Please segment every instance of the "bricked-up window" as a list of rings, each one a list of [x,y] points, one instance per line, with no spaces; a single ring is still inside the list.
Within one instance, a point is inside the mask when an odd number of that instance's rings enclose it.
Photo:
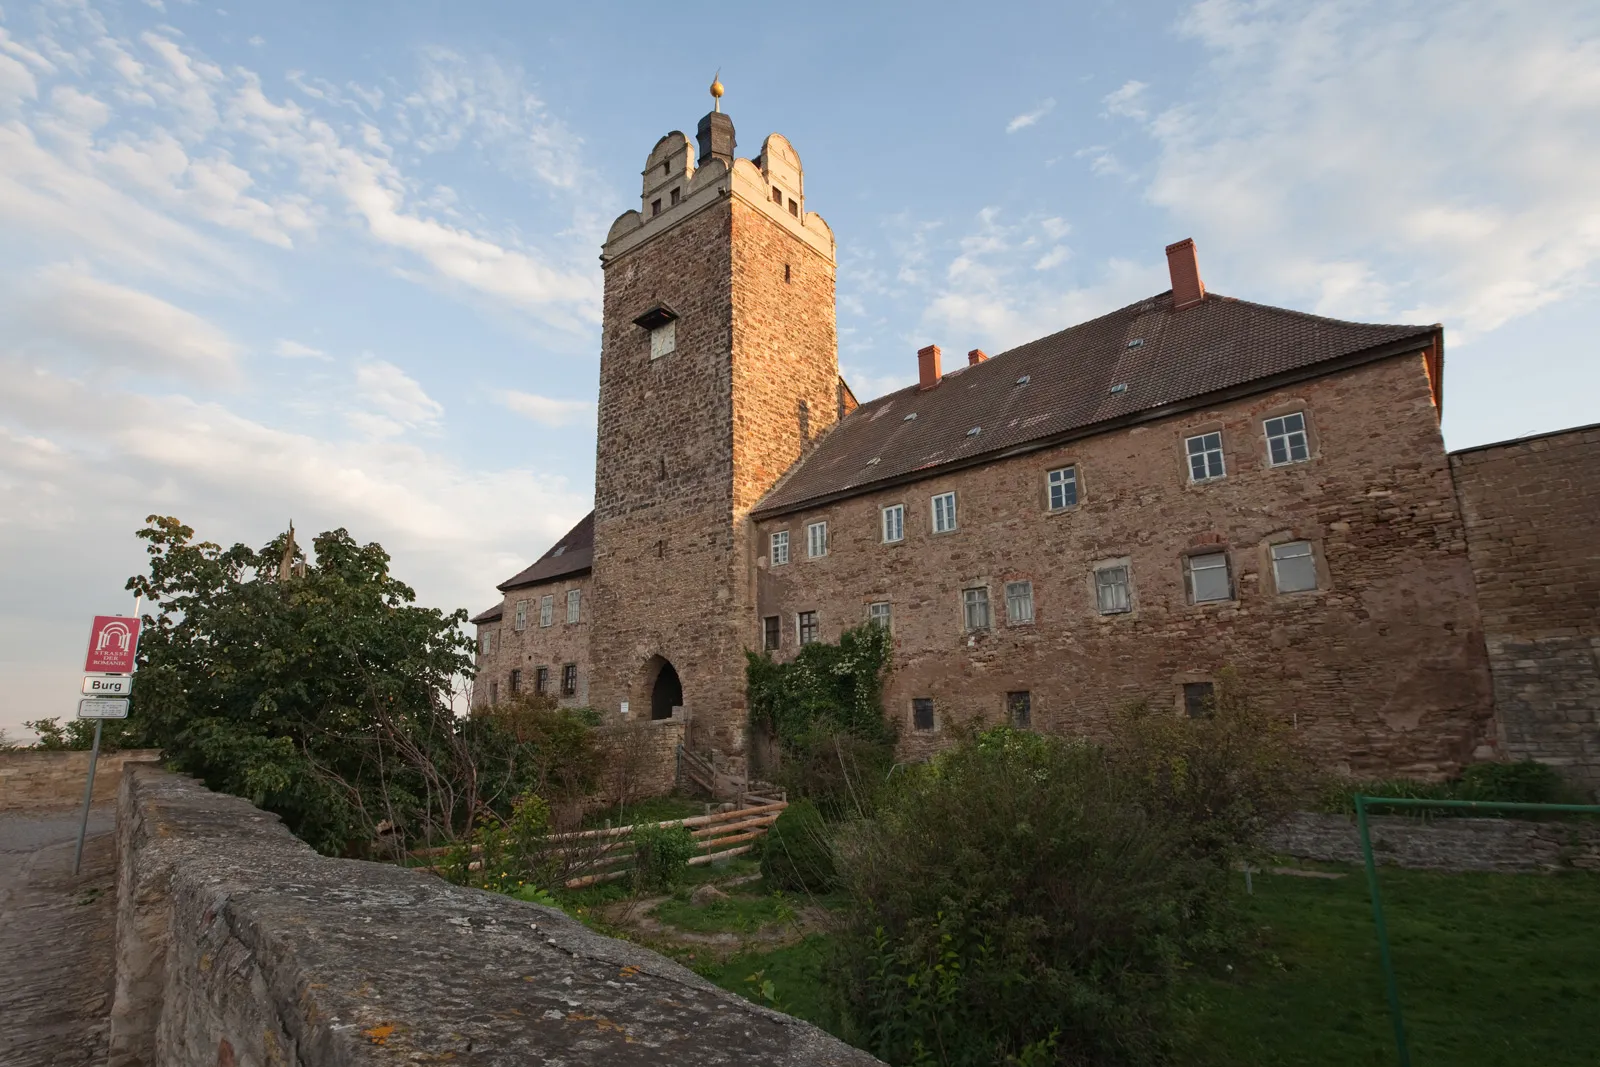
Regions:
[[[1298,412],[1280,417],[1266,420],[1264,425],[1269,449],[1269,463],[1276,466],[1305,461],[1310,457],[1303,413]]]
[[[1078,500],[1076,468],[1070,466],[1048,472],[1049,508],[1052,512],[1062,510],[1075,506]]]
[[[651,213],[652,217],[658,216],[661,211],[661,199],[655,199],[651,205]]]
[[[509,674],[508,687],[510,694],[515,695],[519,694],[521,690],[522,672],[520,669],[512,669]]]
[[[577,589],[568,590],[566,605],[566,621],[570,624],[579,622],[581,609],[581,591]]]
[[[820,638],[820,630],[817,613],[812,611],[798,613],[797,620],[797,629],[799,645],[806,645],[817,642]]]
[[[789,561],[789,531],[778,531],[771,534],[770,553],[772,566],[786,565]]]
[[[957,528],[956,497],[955,492],[951,492],[933,496],[932,504],[933,532],[940,533],[952,531]]]
[[[985,630],[990,629],[990,609],[988,589],[983,586],[963,589],[963,601],[965,628],[970,631]]]
[[[933,698],[912,698],[912,709],[913,729],[920,732],[930,732],[934,730],[936,725],[934,704]]]
[[[1186,581],[1191,603],[1200,603],[1231,600],[1233,596],[1227,555],[1223,552],[1190,555],[1186,561]]]
[[[1185,711],[1190,718],[1202,718],[1211,715],[1215,709],[1215,688],[1213,682],[1192,682],[1183,684],[1183,699]]]
[[[548,627],[553,625],[554,615],[554,594],[548,594],[541,597],[540,602],[540,608],[539,623],[540,627]]]
[[[1315,590],[1318,586],[1314,553],[1311,543],[1304,541],[1297,541],[1272,546],[1271,550],[1276,590],[1281,593]]]
[[[562,667],[561,690],[562,695],[566,697],[576,696],[577,690],[577,664],[567,664]]]
[[[1189,462],[1191,482],[1200,482],[1222,478],[1226,475],[1222,447],[1222,435],[1219,431],[1186,438],[1186,448]]]
[[[650,359],[655,360],[675,351],[675,319],[654,328],[650,332],[651,352]]]
[[[769,651],[777,650],[780,646],[781,640],[781,616],[768,616],[763,618],[763,649]]]
[[[1012,625],[1034,623],[1033,587],[1030,581],[1007,582],[1005,587],[1006,597],[1007,622]]]
[[[897,504],[882,509],[882,539],[884,543],[895,543],[904,540],[904,505]]]
[[[869,603],[868,621],[872,624],[879,626],[886,630],[892,629],[892,612],[891,603],[887,601]]]
[[[1130,568],[1127,564],[1106,565],[1095,570],[1095,577],[1097,608],[1100,614],[1113,614],[1131,612]]]
[[[818,558],[828,554],[827,522],[809,523],[806,528],[807,536],[807,558]]]
[[[535,669],[535,681],[534,679],[535,692],[540,695],[546,694],[549,686],[549,668],[545,666],[540,666]]]
[[[675,188],[670,191],[670,206],[676,206],[680,201],[680,189]]]
[[[1006,708],[1008,720],[1012,726],[1023,729],[1029,728],[1031,724],[1031,691],[1013,691],[1006,693]]]

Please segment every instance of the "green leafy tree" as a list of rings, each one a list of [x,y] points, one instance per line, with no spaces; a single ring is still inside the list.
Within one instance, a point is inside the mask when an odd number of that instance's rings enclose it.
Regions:
[[[37,720],[24,720],[24,727],[34,732],[37,737],[34,747],[44,750],[88,750],[92,748],[94,733],[94,720],[71,719],[63,726],[58,717],[48,717]],[[125,730],[123,720],[105,720],[100,749],[104,752],[115,751]]]

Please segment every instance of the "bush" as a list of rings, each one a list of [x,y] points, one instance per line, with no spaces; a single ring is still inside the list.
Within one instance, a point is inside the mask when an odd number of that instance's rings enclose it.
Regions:
[[[760,870],[768,889],[818,893],[828,892],[837,887],[837,871],[824,820],[816,805],[806,800],[797,800],[781,813],[764,840]]]
[[[894,763],[894,750],[891,742],[862,738],[843,732],[814,730],[791,744],[777,774],[778,781],[792,795],[812,801],[824,819],[833,821],[870,814],[874,798]]]
[[[472,835],[452,848],[444,865],[445,876],[451,881],[503,893],[515,893],[522,889],[548,887],[556,882],[558,866],[549,848],[550,808],[541,797],[530,793],[519,797],[513,804],[510,818],[502,822],[490,821],[477,827]]]
[[[667,827],[647,825],[634,830],[632,835],[635,851],[634,887],[639,891],[669,891],[682,881],[687,871],[689,859],[698,853],[698,843],[689,829],[680,825]]]
[[[1468,765],[1455,779],[1431,782],[1407,779],[1379,780],[1360,782],[1336,781],[1325,788],[1317,804],[1321,810],[1348,814],[1354,811],[1354,795],[1404,799],[1485,801],[1519,803],[1584,803],[1582,792],[1566,781],[1553,768],[1530,759],[1514,762],[1487,762]],[[1496,813],[1444,808],[1401,809],[1383,809],[1383,814],[1435,817],[1479,817]]]
[[[1181,1028],[1182,1002],[1174,983],[1208,932],[1226,865],[1194,854],[1186,827],[1150,811],[1139,784],[1098,747],[999,727],[963,742],[928,763],[894,775],[873,818],[846,826],[834,853],[851,903],[830,972],[844,1036],[889,1062],[984,1067],[1000,1064],[1158,1063]]]

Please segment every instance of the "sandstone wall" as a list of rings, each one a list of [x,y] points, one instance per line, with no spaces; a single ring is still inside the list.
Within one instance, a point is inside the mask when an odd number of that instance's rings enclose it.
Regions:
[[[904,750],[913,758],[942,744],[949,725],[969,719],[1004,721],[1006,692],[1029,691],[1033,727],[1070,734],[1095,734],[1114,711],[1135,698],[1178,711],[1184,683],[1207,680],[1231,665],[1260,700],[1292,720],[1329,767],[1364,776],[1450,774],[1492,738],[1490,684],[1465,540],[1421,354],[1394,358],[1241,400],[760,522],[759,544],[777,529],[790,531],[792,563],[777,568],[759,559],[760,602],[744,636],[750,647],[761,647],[761,616],[781,618],[784,658],[796,651],[796,612],[818,611],[824,640],[867,620],[870,602],[890,602],[896,655],[885,693],[886,711],[901,724]],[[1193,605],[1185,592],[1184,557],[1197,551],[1226,551],[1234,581],[1234,599]],[[1316,547],[1319,589],[1301,593],[1276,593],[1269,554],[1271,543],[1303,539]],[[1309,420],[1312,454],[1308,463],[1269,467],[1262,420],[1299,409]],[[1228,473],[1224,480],[1190,485],[1185,474],[1184,437],[1221,429]],[[1115,616],[1096,612],[1094,564],[1119,558],[1131,564],[1133,611]],[[1070,464],[1077,467],[1079,503],[1066,511],[1048,511],[1046,472]],[[986,587],[994,625],[988,632],[964,632],[962,590]],[[1005,584],[1032,582],[1035,622],[1010,626],[1005,612]],[[957,494],[958,530],[932,534],[931,498],[952,489]],[[880,508],[905,504],[905,540],[882,544]],[[826,519],[830,552],[820,559],[805,558],[805,526]],[[912,699],[934,699],[936,730],[913,729]]]
[[[1494,683],[1495,703],[1507,755],[1533,758],[1562,768],[1577,782],[1600,794],[1600,425],[1453,453],[1451,462],[1466,528]]]
[[[90,753],[86,751],[49,751],[23,749],[0,752],[0,811],[30,811],[81,805],[87,780]],[[93,803],[107,803],[116,797],[125,764],[132,762],[159,761],[160,750],[128,750],[101,754],[97,765]]]
[[[1600,822],[1542,822],[1488,818],[1444,818],[1429,820],[1405,817],[1368,815],[1369,828],[1376,862],[1400,867],[1454,871],[1515,871],[1568,867],[1600,871]],[[1300,812],[1268,836],[1267,847],[1279,853],[1317,861],[1363,863],[1354,816]]]
[[[589,636],[594,608],[587,574],[510,590],[504,595],[502,619],[477,627],[478,647],[473,695],[474,707],[512,698],[511,670],[521,670],[521,693],[534,693],[538,668],[545,667],[549,672],[546,693],[564,707],[589,707],[593,671],[589,654]],[[576,693],[568,697],[561,689],[563,667],[569,663],[577,667]],[[579,622],[567,623],[567,595],[573,588],[580,592]],[[540,626],[540,599],[548,594],[553,597],[553,623],[547,627]],[[518,602],[526,604],[526,626],[520,630],[515,627]],[[484,635],[492,634],[492,650],[483,652]]]
[[[671,793],[677,785],[678,767],[678,748],[686,742],[686,721],[682,717],[660,720],[643,719],[624,722],[611,722],[607,715],[608,723],[597,730],[597,741],[608,757],[599,799],[607,805]]]
[[[649,950],[596,935],[556,910],[450,885],[431,875],[394,866],[321,857],[286,832],[275,818],[239,799],[211,793],[192,780],[141,766],[126,774],[120,798],[116,985],[109,1062],[113,1067],[199,1067],[288,1064],[316,1067],[441,1062],[496,1067],[528,1064],[599,1065],[868,1065],[878,1062],[805,1023],[745,1002]]]

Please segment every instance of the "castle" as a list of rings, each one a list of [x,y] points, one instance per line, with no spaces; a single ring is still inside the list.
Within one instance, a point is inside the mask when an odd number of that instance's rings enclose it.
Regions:
[[[1600,613],[1591,594],[1560,633],[1544,634],[1533,614],[1508,632],[1487,633],[1478,590],[1504,569],[1524,566],[1543,549],[1492,530],[1468,551],[1480,477],[1459,488],[1439,430],[1445,365],[1442,326],[1359,325],[1207,293],[1191,241],[1167,247],[1172,289],[990,358],[979,350],[948,370],[937,346],[918,352],[918,384],[859,405],[837,370],[834,234],[806,204],[801,157],[781,134],[769,135],[755,159],[736,157],[734,122],[719,107],[700,120],[694,144],[680,131],[662,136],[645,160],[640,207],[616,219],[603,246],[604,295],[594,510],[531,566],[500,585],[503,603],[478,616],[478,704],[533,690],[616,717],[684,722],[688,747],[741,774],[751,753],[743,684],[746,649],[783,657],[869,620],[891,629],[895,657],[884,700],[908,758],[931,751],[951,724],[976,718],[1065,733],[1090,733],[1130,700],[1197,714],[1225,667],[1291,721],[1329,766],[1364,775],[1438,775],[1498,753],[1539,755],[1600,779],[1599,697],[1552,733],[1549,702],[1500,669],[1542,654],[1571,666],[1570,688],[1600,690]],[[1577,470],[1600,469],[1600,432],[1558,434]],[[1578,495],[1553,524],[1592,528],[1600,492]],[[1536,462],[1549,449],[1511,443]]]

